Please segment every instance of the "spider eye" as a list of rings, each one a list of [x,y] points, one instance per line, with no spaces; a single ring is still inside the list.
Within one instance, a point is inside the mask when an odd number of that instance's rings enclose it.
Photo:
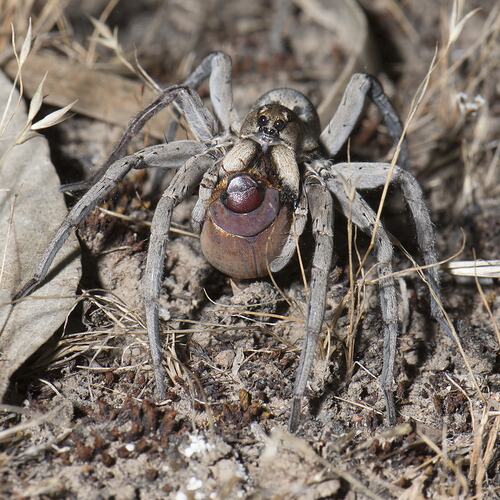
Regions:
[[[274,128],[278,131],[280,131],[284,129],[286,124],[285,123],[285,122],[279,119],[274,122]]]
[[[265,115],[262,115],[258,117],[258,124],[259,126],[263,126],[267,125],[269,120],[268,119]]]

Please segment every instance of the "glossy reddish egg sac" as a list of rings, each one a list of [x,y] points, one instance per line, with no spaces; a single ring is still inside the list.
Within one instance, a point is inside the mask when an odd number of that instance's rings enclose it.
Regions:
[[[261,205],[264,198],[264,191],[260,185],[250,176],[246,174],[239,174],[230,180],[223,197],[223,202],[228,209],[236,213],[248,213],[254,211]]]
[[[278,212],[271,223],[254,236],[243,236],[228,232],[222,228],[213,220],[217,218],[217,211],[210,210],[203,227],[200,239],[202,251],[208,262],[221,272],[236,279],[253,279],[268,276],[268,266],[279,255],[288,237],[292,221],[292,216],[288,207],[284,206]],[[233,214],[234,217],[248,217],[247,214]],[[219,200],[218,205],[223,206]]]

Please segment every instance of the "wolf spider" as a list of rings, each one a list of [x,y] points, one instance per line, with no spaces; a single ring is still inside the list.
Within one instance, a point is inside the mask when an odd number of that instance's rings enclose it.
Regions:
[[[72,230],[104,199],[124,176],[133,169],[156,168],[174,168],[176,172],[157,205],[152,221],[144,280],[144,303],[157,397],[165,398],[166,388],[160,341],[159,300],[166,248],[173,209],[198,186],[198,200],[192,212],[192,229],[201,234],[201,250],[212,265],[232,277],[245,279],[261,277],[284,268],[294,255],[297,237],[301,236],[310,213],[315,247],[312,263],[304,342],[296,377],[289,426],[293,432],[299,426],[301,402],[306,390],[324,317],[328,277],[332,264],[334,203],[360,230],[371,236],[376,225],[376,214],[358,191],[384,187],[388,176],[401,190],[412,215],[428,282],[433,291],[431,310],[434,318],[441,319],[436,299],[440,296],[433,228],[420,186],[408,170],[407,142],[401,141],[398,166],[382,163],[335,163],[335,157],[354,129],[368,96],[379,109],[392,139],[397,143],[403,133],[400,120],[377,80],[366,74],[354,74],[349,83],[337,110],[322,132],[316,110],[307,97],[298,91],[286,88],[271,90],[258,99],[241,125],[233,105],[230,57],[223,53],[215,52],[208,55],[182,84],[168,87],[146,108],[135,116],[87,191],[73,207],[48,246],[32,278],[13,299],[25,297],[44,280],[54,258]],[[399,321],[395,282],[392,271],[393,247],[389,234],[380,223],[374,238],[378,266],[380,303],[384,325],[383,365],[380,377],[380,385],[385,399],[388,421],[392,426],[396,421],[396,412],[392,388],[394,363]],[[149,147],[123,158],[127,144],[157,112],[173,103],[184,117],[195,139],[175,141]],[[208,78],[213,115],[204,105],[195,90]]]

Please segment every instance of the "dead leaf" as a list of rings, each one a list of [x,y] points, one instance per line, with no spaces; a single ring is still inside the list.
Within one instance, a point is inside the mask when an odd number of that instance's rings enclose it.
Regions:
[[[27,123],[27,116],[24,103],[15,90],[7,116],[11,119],[0,141],[0,401],[4,396],[13,373],[54,334],[64,321],[75,300],[74,295],[82,271],[78,255],[78,243],[74,236],[70,237],[57,257],[49,275],[49,281],[26,299],[14,306],[10,303],[11,297],[32,275],[44,250],[67,213],[63,196],[59,191],[60,181],[50,160],[48,143],[43,136],[38,135],[21,144],[14,144]],[[0,111],[6,105],[12,84],[4,74],[0,72]]]
[[[139,82],[133,81],[127,78],[90,68],[48,51],[41,51],[30,54],[28,61],[23,69],[23,82],[25,91],[30,97],[35,95],[42,78],[48,72],[44,86],[44,102],[55,106],[62,107],[73,101],[77,101],[71,110],[99,120],[121,126],[125,126],[133,115],[140,111],[155,98],[156,94]],[[147,132],[152,136],[158,139],[164,139],[167,123],[168,111],[165,110],[151,120],[146,127]],[[6,73],[12,78],[17,74],[17,62],[13,59],[5,67]]]

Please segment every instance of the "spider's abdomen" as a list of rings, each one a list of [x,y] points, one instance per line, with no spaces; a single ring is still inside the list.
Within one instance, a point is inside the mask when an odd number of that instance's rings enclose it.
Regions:
[[[291,211],[281,204],[278,190],[260,183],[248,174],[242,173],[230,178],[226,188],[211,202],[201,234],[201,246],[204,256],[215,268],[232,277],[239,279],[250,279],[268,275],[268,265],[280,254],[289,232],[291,223]]]

